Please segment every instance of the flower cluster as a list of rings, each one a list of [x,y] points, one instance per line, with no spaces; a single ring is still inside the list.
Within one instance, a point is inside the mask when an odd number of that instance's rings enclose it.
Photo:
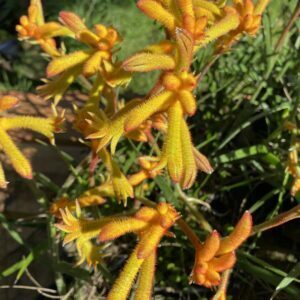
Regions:
[[[103,246],[92,244],[91,240],[98,237],[100,242],[108,242],[128,233],[135,233],[139,239],[138,243],[112,288],[107,299],[127,299],[138,272],[139,276],[137,288],[135,292],[135,299],[142,299],[141,296],[144,295],[144,299],[151,299],[152,290],[155,272],[155,267],[157,259],[157,248],[161,240],[164,236],[175,237],[169,230],[180,217],[179,213],[169,204],[164,202],[159,203],[155,208],[143,207],[130,217],[118,216],[89,220],[82,217],[79,201],[76,201],[76,218],[70,211],[68,207],[60,210],[62,219],[62,223],[55,225],[67,234],[64,239],[64,245],[76,240],[76,245],[79,256],[78,265],[86,261],[90,267],[101,263],[103,255]],[[235,251],[250,235],[252,231],[252,218],[249,212],[246,211],[229,236],[221,239],[217,231],[214,230],[207,238],[203,244],[196,237],[192,241],[196,252],[194,265],[189,282],[205,286],[209,288],[219,284],[221,278],[220,273],[233,267],[236,261]]]
[[[20,23],[15,27],[21,40],[28,39],[40,45],[44,52],[51,56],[58,56],[61,54],[57,48],[56,42],[54,38],[55,36],[69,35],[71,32],[66,28],[57,22],[51,22],[45,23],[42,6],[40,0],[32,0],[28,9],[28,16],[21,16],[19,21]]]
[[[192,241],[196,251],[195,262],[190,281],[208,287],[219,285],[221,273],[233,267],[236,259],[234,252],[250,235],[252,228],[251,216],[247,211],[230,235],[222,239],[216,231],[212,232],[203,244],[180,217],[179,213],[168,203],[159,203],[155,208],[143,207],[132,216],[115,216],[98,219],[86,219],[80,208],[100,205],[106,202],[106,198],[114,198],[126,205],[128,198],[134,198],[136,186],[146,188],[146,180],[151,180],[167,171],[172,180],[184,189],[190,188],[196,180],[198,170],[210,174],[214,171],[207,157],[195,149],[187,120],[197,112],[197,102],[195,91],[202,77],[193,70],[193,58],[198,51],[211,43],[215,56],[229,50],[244,35],[254,36],[261,26],[262,14],[270,0],[232,0],[229,5],[226,0],[220,1],[198,0],[139,0],[136,5],[145,15],[161,24],[166,34],[164,39],[146,47],[123,61],[119,61],[116,54],[122,41],[117,29],[97,23],[90,29],[76,13],[64,11],[59,14],[59,22],[45,22],[40,0],[31,0],[27,16],[22,16],[17,29],[20,38],[41,46],[42,50],[48,54],[50,61],[47,67],[45,83],[37,88],[39,92],[45,99],[52,99],[56,107],[71,83],[80,78],[89,87],[88,99],[81,108],[74,107],[74,127],[82,136],[86,145],[91,149],[90,172],[91,177],[101,161],[106,170],[105,179],[98,185],[93,184],[75,201],[64,196],[52,204],[50,212],[62,220],[56,227],[65,233],[64,244],[75,241],[80,264],[86,261],[89,266],[95,266],[103,260],[103,247],[98,243],[113,240],[127,233],[135,233],[138,238],[138,243],[108,295],[108,299],[127,299],[136,277],[139,273],[135,299],[151,299],[158,245],[164,236],[174,236],[169,230],[176,222]],[[17,127],[29,128],[52,138],[55,127],[53,119],[44,119],[17,117],[0,119],[0,144],[11,160],[18,172],[27,177],[31,176],[30,166],[8,137],[6,130]],[[147,143],[152,149],[150,154],[142,155],[135,162],[140,166],[126,175],[115,156],[118,143],[122,137],[135,142]],[[119,98],[117,88],[127,86],[135,73],[159,71],[158,80],[146,96],[125,101]],[[65,48],[57,45],[56,37],[71,38],[85,46],[77,51],[68,53]],[[0,103],[0,109],[5,109],[15,105],[14,99]],[[289,172],[296,175],[294,164],[297,158],[293,151]],[[0,181],[5,183],[4,176],[0,167]],[[296,182],[295,189],[300,185]]]
[[[120,35],[115,28],[97,24],[90,30],[79,16],[71,12],[63,11],[59,17],[60,23],[54,22],[45,23],[40,1],[32,0],[28,12],[28,16],[22,16],[17,29],[21,38],[28,38],[40,44],[54,44],[56,36],[63,36],[75,39],[85,45],[85,49],[66,54],[59,48],[55,54],[46,51],[52,58],[47,68],[45,84],[37,88],[46,99],[53,98],[56,105],[69,86],[80,76],[93,81],[89,94],[89,98],[84,107],[75,111],[76,115],[75,127],[83,136],[91,147],[94,167],[101,159],[107,169],[113,189],[113,195],[126,204],[127,198],[134,196],[134,189],[113,158],[117,144],[122,136],[132,140],[152,144],[156,141],[152,132],[157,131],[163,136],[162,149],[153,156],[147,158],[152,162],[147,177],[153,178],[166,168],[173,181],[179,183],[184,189],[192,186],[199,170],[210,174],[213,170],[206,156],[200,153],[194,147],[186,118],[195,114],[197,109],[197,103],[194,93],[198,83],[198,76],[193,73],[192,68],[193,55],[199,50],[215,40],[221,42],[215,44],[216,51],[228,50],[243,34],[255,35],[261,23],[261,15],[268,1],[259,1],[255,4],[250,0],[235,0],[231,6],[224,1],[216,3],[204,0],[181,0],[175,1],[139,0],[137,6],[144,14],[162,24],[166,32],[166,38],[156,44],[150,45],[122,62],[117,60],[115,54],[117,45],[121,43]],[[148,72],[158,69],[161,73],[156,84],[144,99],[133,99],[125,103],[118,99],[115,88],[129,83],[133,73]],[[110,152],[106,149],[110,143]]]
[[[119,300],[126,299],[134,282],[136,275],[140,271],[138,285],[135,294],[135,299],[142,299],[141,296],[145,299],[151,299],[152,287],[154,280],[154,273],[156,261],[157,248],[164,235],[171,235],[169,229],[176,221],[180,217],[177,211],[169,204],[162,202],[157,205],[156,209],[145,207],[141,208],[133,217],[127,217],[115,219],[110,222],[103,227],[98,238],[103,242],[115,239],[127,233],[132,232],[136,233],[139,237],[139,242],[129,258],[123,270],[114,284],[107,298],[111,300]]]
[[[91,240],[99,235],[99,241],[104,242],[109,241],[117,238],[127,233],[134,232],[139,237],[139,241],[135,249],[132,253],[119,277],[116,281],[109,294],[107,299],[126,299],[129,293],[138,272],[140,273],[138,286],[136,292],[136,299],[141,299],[140,296],[144,295],[145,299],[150,299],[154,280],[154,274],[157,252],[157,248],[161,240],[165,236],[173,236],[169,231],[170,227],[177,221],[180,216],[176,210],[169,204],[163,202],[158,204],[156,208],[142,207],[133,217],[115,217],[92,220],[88,220],[81,217],[81,210],[78,202],[76,202],[76,217],[70,212],[68,208],[61,210],[62,223],[55,226],[68,234],[64,237],[64,245],[76,239],[76,246],[80,259],[78,263],[79,264],[86,260],[89,265],[96,265],[102,261],[101,246],[92,244]]]
[[[219,284],[221,279],[220,273],[233,267],[236,261],[235,253],[233,252],[250,236],[252,229],[252,218],[249,212],[245,212],[241,219],[228,237],[221,239],[217,231],[214,230],[207,238],[203,244],[196,245],[196,254],[194,266],[191,276],[191,281],[209,288]]]

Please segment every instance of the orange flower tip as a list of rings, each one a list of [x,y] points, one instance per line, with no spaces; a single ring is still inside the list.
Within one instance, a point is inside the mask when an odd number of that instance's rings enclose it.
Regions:
[[[220,236],[219,235],[218,231],[214,229],[212,232],[212,235],[216,236]]]
[[[246,210],[243,215],[242,218],[243,220],[244,218],[246,223],[246,220],[248,224],[250,225],[248,225],[252,230],[253,223],[253,219],[251,214],[249,210]]]
[[[243,217],[241,218],[245,218],[247,221],[249,230],[248,237],[251,234],[253,226],[253,219],[251,214],[250,211],[246,210],[248,211],[245,211]]]
[[[215,238],[221,239],[221,237],[218,231],[217,230],[213,230],[211,233],[211,236]]]

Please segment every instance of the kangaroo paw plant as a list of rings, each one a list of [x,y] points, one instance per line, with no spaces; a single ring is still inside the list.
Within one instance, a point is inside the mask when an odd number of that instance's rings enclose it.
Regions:
[[[122,46],[122,37],[115,27],[97,23],[91,28],[80,16],[68,11],[60,12],[58,20],[45,22],[41,0],[31,0],[27,15],[22,16],[16,28],[20,40],[40,47],[48,61],[43,83],[36,89],[44,99],[53,101],[54,117],[45,118],[3,115],[4,110],[13,108],[19,101],[10,95],[0,98],[0,149],[7,155],[16,171],[25,178],[33,178],[30,164],[9,136],[9,130],[21,128],[33,130],[47,137],[53,142],[55,132],[59,132],[64,115],[57,115],[56,110],[68,89],[75,82],[82,82],[87,90],[87,100],[81,105],[73,106],[73,127],[81,137],[81,141],[90,152],[87,161],[88,184],[72,195],[60,194],[50,207],[50,216],[57,219],[56,227],[64,237],[63,245],[76,243],[74,248],[77,253],[77,265],[86,263],[90,267],[95,269],[105,263],[112,245],[119,245],[117,239],[128,233],[135,234],[137,242],[119,275],[110,288],[106,299],[118,300],[127,299],[132,294],[136,300],[151,299],[156,269],[163,268],[159,257],[161,241],[173,240],[180,243],[173,232],[180,230],[189,241],[194,250],[194,266],[186,266],[191,275],[185,274],[190,283],[207,288],[220,289],[220,293],[213,299],[225,299],[228,277],[238,258],[237,249],[252,235],[264,230],[264,225],[253,227],[251,214],[246,211],[228,236],[222,238],[220,234],[225,229],[211,230],[211,225],[201,229],[201,235],[188,224],[180,207],[170,198],[165,201],[151,201],[143,196],[150,186],[162,189],[161,181],[167,181],[174,185],[179,196],[175,193],[177,198],[186,198],[183,190],[191,188],[197,180],[198,171],[214,176],[211,161],[194,146],[190,126],[197,117],[198,103],[196,93],[197,87],[202,84],[205,74],[198,71],[194,64],[195,55],[210,48],[215,59],[231,50],[245,36],[254,38],[262,24],[262,15],[268,4],[269,0],[234,0],[230,1],[194,0],[137,0],[137,7],[144,15],[156,22],[164,33],[163,38],[120,61],[118,54]],[[134,75],[139,80],[140,73],[156,72],[157,76],[152,88],[142,96],[124,100],[119,93],[128,87]],[[291,194],[295,195],[300,189],[298,159],[299,143],[295,137],[288,156],[287,170],[294,179]],[[130,162],[122,163],[118,153],[127,156],[129,147],[135,147],[138,157],[130,155]],[[7,183],[0,163],[0,187],[5,188]],[[72,52],[64,45],[70,40],[79,48]],[[117,206],[119,213],[107,215],[108,209]],[[298,135],[297,128],[289,123],[286,128]],[[203,214],[195,214],[199,223],[203,221]],[[266,226],[273,227],[270,219]],[[189,210],[194,208],[186,201]]]

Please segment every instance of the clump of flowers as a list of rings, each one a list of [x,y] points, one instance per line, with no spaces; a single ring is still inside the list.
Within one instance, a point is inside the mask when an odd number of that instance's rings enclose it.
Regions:
[[[249,212],[246,212],[228,237],[221,239],[217,231],[214,230],[207,238],[203,244],[195,240],[196,248],[196,254],[194,267],[191,276],[191,281],[209,288],[216,285],[219,285],[221,278],[220,273],[233,267],[236,261],[235,253],[234,251],[250,236],[252,229],[252,218]]]
[[[81,108],[74,107],[74,127],[82,136],[84,142],[91,150],[89,171],[92,178],[98,164],[103,163],[107,177],[100,183],[94,184],[74,201],[64,196],[52,204],[50,212],[61,219],[56,228],[65,233],[64,244],[75,242],[79,258],[78,264],[85,263],[94,267],[102,262],[104,248],[99,242],[111,241],[127,233],[135,233],[139,240],[108,295],[108,299],[122,300],[127,298],[138,275],[135,299],[151,299],[159,243],[166,236],[175,237],[169,230],[177,223],[193,244],[196,255],[190,281],[208,288],[219,285],[222,272],[232,268],[236,260],[234,251],[250,236],[252,229],[252,217],[247,211],[228,237],[222,239],[215,230],[202,243],[170,203],[152,204],[152,207],[143,207],[130,216],[118,215],[96,219],[87,218],[81,209],[108,203],[107,198],[114,198],[126,205],[129,198],[134,198],[137,187],[147,187],[146,183],[167,171],[172,181],[184,189],[190,188],[196,181],[198,170],[210,174],[214,171],[208,158],[194,147],[188,118],[197,112],[196,88],[199,83],[200,74],[196,74],[192,65],[195,54],[209,44],[213,45],[216,56],[229,51],[243,35],[254,36],[261,26],[262,14],[269,1],[259,0],[255,3],[251,0],[216,1],[200,0],[139,0],[136,5],[145,15],[161,24],[166,34],[164,39],[146,47],[123,61],[119,61],[115,54],[123,39],[114,27],[96,23],[91,30],[80,17],[72,12],[64,11],[59,14],[59,22],[45,22],[40,0],[32,0],[28,10],[28,16],[22,16],[17,29],[20,38],[39,45],[49,58],[44,84],[38,87],[39,93],[46,99],[52,99],[56,107],[71,83],[80,78],[90,83],[88,99]],[[26,177],[31,177],[31,167],[7,136],[6,130],[18,127],[25,127],[39,132],[52,139],[55,126],[53,119],[17,117],[0,119],[0,145],[10,158],[17,171]],[[141,155],[137,160],[140,169],[126,173],[114,158],[118,143],[123,138],[149,144],[154,151]],[[118,98],[117,87],[127,87],[134,73],[160,71],[159,78],[147,96],[126,101]],[[57,45],[56,37],[72,38],[84,45],[83,49],[69,53]],[[17,102],[10,98],[0,104],[1,110],[11,107]],[[293,151],[289,172],[294,175],[296,157]],[[5,183],[2,168],[0,168],[0,182]]]

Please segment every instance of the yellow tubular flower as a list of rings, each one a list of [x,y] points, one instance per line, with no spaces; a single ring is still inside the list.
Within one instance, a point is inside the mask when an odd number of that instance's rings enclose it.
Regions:
[[[171,32],[175,30],[175,17],[159,3],[153,0],[139,0],[137,4],[137,7],[144,13],[149,17],[161,23],[162,24]]]
[[[156,251],[152,251],[154,252],[146,259],[144,261],[141,267],[138,282],[137,288],[135,292],[134,300],[151,300],[152,291],[154,282],[155,268],[157,255]]]
[[[107,297],[107,300],[126,300],[129,294],[131,288],[139,270],[142,265],[144,261],[144,259],[139,259],[137,256],[137,250],[135,249],[127,261],[122,271],[117,279],[114,284]]]
[[[196,106],[194,102],[195,101],[194,97],[190,94],[187,96],[188,93],[191,93],[196,84],[196,80],[194,76],[186,72],[182,72],[179,76],[172,73],[167,73],[163,76],[162,81],[162,86],[166,89],[144,101],[139,105],[133,109],[129,112],[125,121],[125,131],[129,132],[130,131],[136,128],[153,115],[159,112],[167,111],[174,101],[179,100],[183,100],[183,105],[187,110],[188,114],[194,114]]]
[[[0,147],[9,158],[15,170],[23,177],[28,179],[32,179],[32,169],[29,162],[12,141],[8,134],[1,128],[0,129]]]
[[[183,166],[183,175],[180,182],[181,186],[185,189],[191,187],[195,180],[197,175],[197,169],[196,162],[193,151],[193,145],[191,140],[191,136],[187,125],[184,119],[182,119],[181,122],[181,129],[180,127],[181,135],[182,154]]]
[[[149,98],[133,109],[127,114],[125,122],[125,131],[128,132],[134,130],[146,120],[150,118],[152,115],[165,110],[169,105],[172,101],[172,93],[169,91],[164,91]]]
[[[0,117],[0,148],[9,158],[13,166],[18,173],[23,177],[30,179],[32,178],[32,170],[29,162],[21,152],[15,144],[7,133],[8,130],[23,128],[24,129],[28,129],[39,133],[49,138],[53,143],[54,139],[54,132],[59,130],[59,126],[63,118],[59,116],[55,116],[52,118],[44,118],[25,116],[19,116],[17,117]],[[14,106],[19,102],[16,98],[9,96],[5,96],[0,99],[0,111],[10,108]]]
[[[137,257],[140,258],[144,258],[144,259],[150,256],[153,251],[157,251],[156,250],[162,238],[166,233],[166,229],[160,224],[154,224],[147,230],[147,234],[142,236],[137,247]]]
[[[53,139],[55,127],[54,129],[54,122],[55,121],[50,118],[49,119],[37,117],[23,116],[19,116],[17,117],[1,118],[0,121],[0,126],[4,131],[18,128],[27,129],[37,132],[45,136],[50,140]]]
[[[118,237],[129,232],[134,232],[140,236],[140,240],[137,246],[128,260],[125,266],[112,288],[108,296],[108,299],[117,299],[119,300],[127,298],[136,276],[142,266],[140,281],[137,293],[138,298],[144,293],[145,299],[151,298],[151,291],[153,283],[157,247],[163,236],[168,234],[168,230],[176,221],[180,217],[177,211],[169,204],[162,202],[157,205],[156,209],[145,207],[141,208],[133,217],[128,217],[116,218],[102,228],[99,236],[99,240],[104,242]]]
[[[152,53],[138,53],[129,58],[125,61],[123,62],[122,66],[124,70],[132,72],[147,72],[155,70],[171,70],[175,68],[175,63],[174,59],[170,56],[166,54]]]
[[[41,38],[46,39],[58,36],[69,35],[69,30],[58,23],[56,22],[48,22],[38,27],[36,33],[36,38],[43,37]]]
[[[87,61],[87,60],[90,56],[92,52],[87,50],[88,51],[77,51],[73,53],[60,57],[56,58],[50,62],[50,63],[47,68],[47,77],[52,77],[61,73],[64,71],[76,66],[80,65]]]
[[[206,10],[217,16],[219,16],[221,15],[221,11],[219,7],[214,3],[209,1],[203,0],[193,0],[193,2],[196,10],[197,7],[201,7],[201,8]]]
[[[197,48],[200,48],[205,46],[209,43],[220,37],[237,28],[239,25],[240,19],[239,21],[239,16],[234,9],[230,8],[230,10],[228,7],[225,17],[224,17],[206,30],[203,38],[197,41]]]
[[[168,112],[168,129],[164,147],[162,157],[162,162],[158,165],[164,164],[164,160],[167,165],[168,170],[171,177],[175,182],[179,182],[181,180],[183,173],[182,147],[181,140],[181,123],[183,112],[180,104],[177,100],[170,108]]]
[[[108,224],[101,230],[100,241],[106,241],[113,240],[127,233],[136,232],[141,232],[145,230],[149,225],[146,221],[130,217],[122,217],[124,218],[116,219],[112,222]]]

